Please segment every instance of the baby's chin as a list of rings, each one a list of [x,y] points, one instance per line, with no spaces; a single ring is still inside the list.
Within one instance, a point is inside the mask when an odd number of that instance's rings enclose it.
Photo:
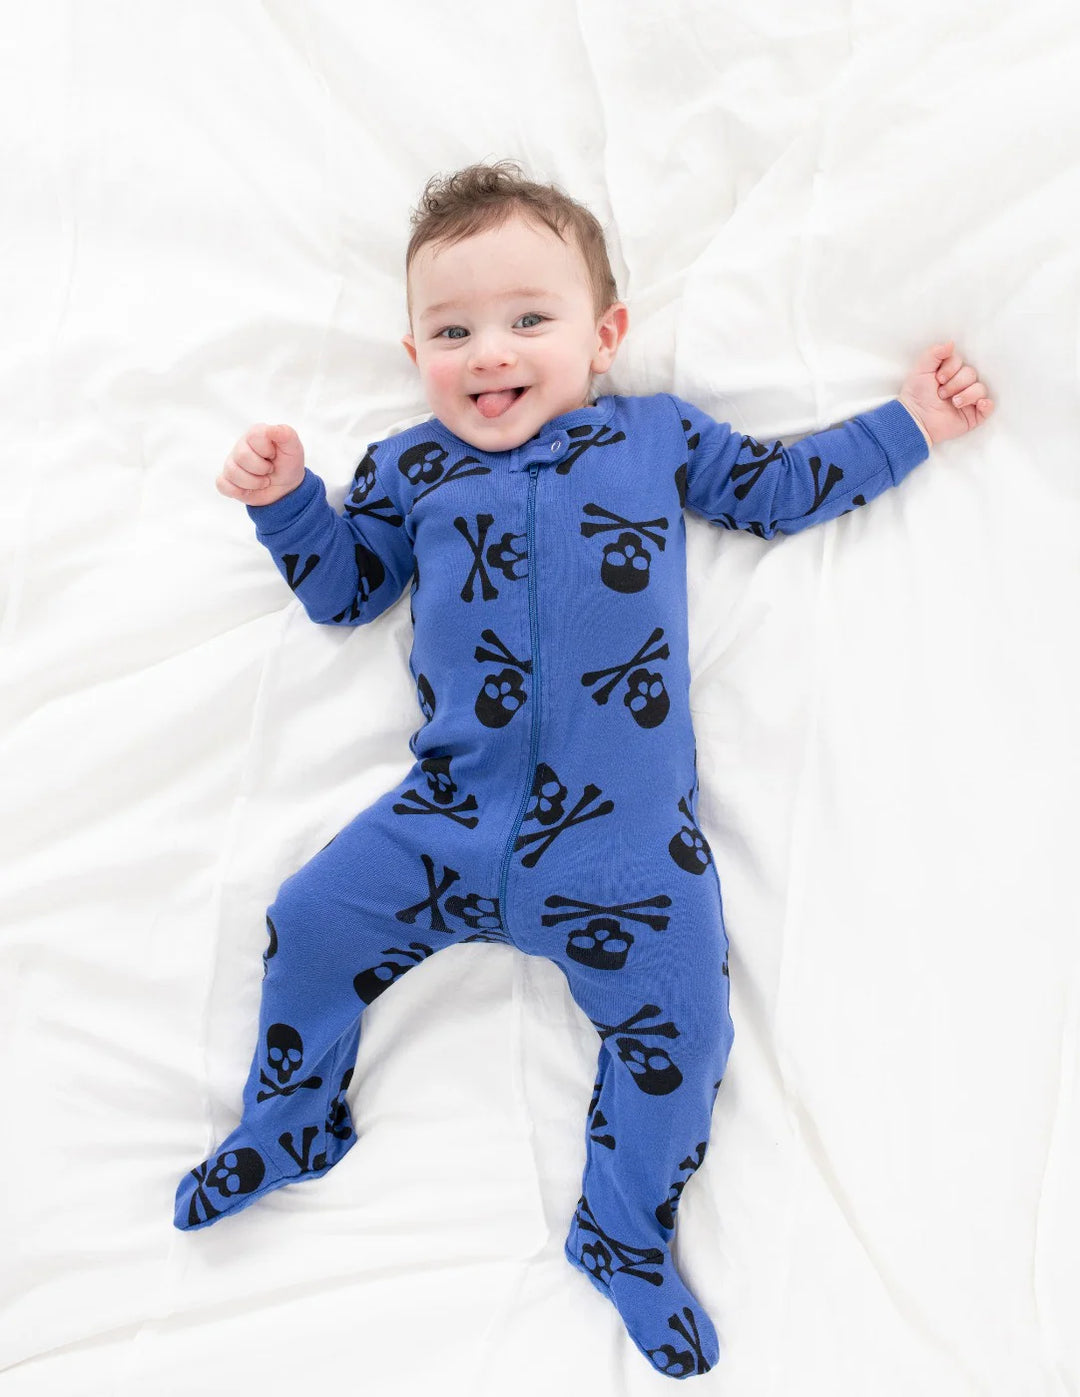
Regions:
[[[467,445],[489,453],[511,451],[523,445],[538,434],[544,424],[539,424],[527,430],[510,433],[505,431],[500,433],[486,432],[475,433],[459,426],[455,430],[455,435]]]

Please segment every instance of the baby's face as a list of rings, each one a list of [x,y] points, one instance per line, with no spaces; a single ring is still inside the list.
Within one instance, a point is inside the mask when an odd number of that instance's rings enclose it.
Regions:
[[[586,405],[592,375],[608,371],[627,326],[627,311],[619,302],[597,318],[585,265],[575,241],[565,242],[545,226],[512,214],[504,224],[450,245],[426,244],[415,257],[409,275],[412,333],[402,341],[419,370],[429,408],[442,423],[468,444],[486,451],[505,451],[523,444],[551,419]]]

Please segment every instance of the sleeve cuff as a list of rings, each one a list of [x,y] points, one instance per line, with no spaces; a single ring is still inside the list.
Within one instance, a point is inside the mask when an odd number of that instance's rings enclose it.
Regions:
[[[916,424],[923,436],[929,451],[933,446],[933,442],[921,421],[914,412],[901,401],[901,405]]]
[[[900,400],[895,398],[859,416],[859,420],[873,436],[887,457],[894,484],[899,484],[914,467],[929,456],[930,444],[927,436],[912,414]]]
[[[319,495],[322,484],[321,479],[309,469],[305,468],[305,474],[300,484],[286,495],[268,505],[246,505],[249,516],[256,524],[257,532],[261,535],[272,534],[292,524]]]

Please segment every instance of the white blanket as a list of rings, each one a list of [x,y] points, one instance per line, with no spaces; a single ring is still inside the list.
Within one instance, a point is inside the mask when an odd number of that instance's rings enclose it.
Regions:
[[[796,536],[766,541],[689,518],[693,693],[703,820],[724,888],[736,1038],[705,1164],[684,1193],[676,1249],[681,1269],[717,1324],[723,1355],[693,1390],[731,1397],[1062,1397],[1080,1391],[1080,913],[1076,891],[1078,755],[1080,24],[1071,0],[895,4],[895,0],[483,0],[356,7],[341,0],[115,0],[4,6],[2,114],[3,704],[0,1020],[3,1030],[3,1397],[176,1397],[354,1391],[393,1397],[659,1393],[672,1390],[632,1346],[614,1309],[562,1256],[578,1190],[598,1040],[554,967],[499,945],[462,946],[423,965],[369,1009],[350,1098],[361,1139],[339,1167],[196,1234],[172,1229],[175,1183],[235,1124],[256,1028],[266,908],[281,881],[408,769],[416,709],[407,596],[370,627],[342,631],[310,623],[257,542],[244,509],[212,488],[229,446],[252,421],[291,422],[337,503],[366,444],[427,413],[404,349],[407,216],[429,174],[507,155],[591,205],[606,226],[632,329],[606,386],[616,392],[675,391],[746,432],[790,441],[894,396],[919,349],[951,336],[991,389],[998,411],[867,508]]]

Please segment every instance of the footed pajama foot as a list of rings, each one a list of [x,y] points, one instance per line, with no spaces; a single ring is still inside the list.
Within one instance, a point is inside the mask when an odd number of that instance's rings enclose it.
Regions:
[[[214,1223],[224,1216],[243,1210],[271,1191],[297,1181],[321,1176],[355,1144],[357,1137],[350,1127],[346,1139],[335,1133],[326,1137],[326,1150],[312,1156],[311,1149],[318,1127],[305,1129],[301,1153],[297,1154],[291,1134],[282,1135],[274,1158],[280,1160],[285,1151],[298,1166],[290,1170],[269,1164],[265,1148],[240,1125],[211,1156],[184,1176],[176,1191],[174,1225],[181,1230],[196,1230]]]
[[[677,1379],[708,1372],[719,1358],[719,1342],[712,1322],[679,1277],[666,1247],[634,1248],[602,1233],[584,1197],[579,1204],[565,1247],[566,1258],[587,1276],[594,1285],[614,1303],[633,1342],[657,1370]]]

